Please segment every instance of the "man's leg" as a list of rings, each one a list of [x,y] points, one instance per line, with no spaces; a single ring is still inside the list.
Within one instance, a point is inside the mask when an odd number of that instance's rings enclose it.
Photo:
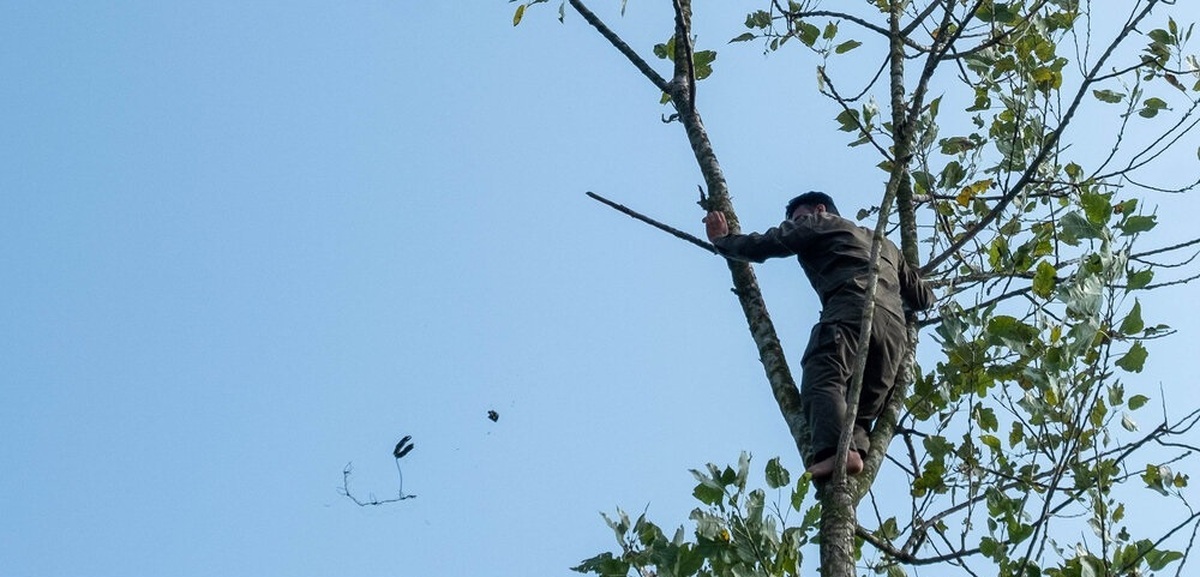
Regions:
[[[868,357],[864,373],[862,392],[859,401],[854,434],[856,446],[864,453],[870,445],[868,434],[874,421],[879,417],[891,396],[897,377],[907,340],[907,332],[905,324],[891,315],[877,310],[874,317]]]
[[[832,474],[838,441],[846,408],[847,387],[852,374],[851,368],[858,331],[848,323],[819,323],[813,330],[808,347],[802,359],[803,375],[801,385],[801,405],[809,425],[813,454],[809,470],[816,478],[827,477]],[[862,470],[862,459],[851,444],[852,454],[848,457],[847,470],[854,475]]]

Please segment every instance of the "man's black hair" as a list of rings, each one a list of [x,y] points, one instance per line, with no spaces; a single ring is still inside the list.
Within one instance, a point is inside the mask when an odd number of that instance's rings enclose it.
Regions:
[[[811,191],[800,195],[790,200],[786,207],[785,219],[790,219],[793,212],[800,206],[815,206],[819,204],[824,205],[827,212],[836,215],[840,215],[833,200],[828,194],[817,191]]]

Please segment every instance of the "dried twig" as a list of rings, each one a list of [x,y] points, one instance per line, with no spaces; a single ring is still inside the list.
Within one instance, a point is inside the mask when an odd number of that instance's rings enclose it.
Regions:
[[[619,204],[605,198],[589,190],[586,195],[612,208],[637,220],[641,221],[666,232],[676,237],[689,242],[706,250],[714,254],[719,254],[714,246],[694,236],[648,217]]]

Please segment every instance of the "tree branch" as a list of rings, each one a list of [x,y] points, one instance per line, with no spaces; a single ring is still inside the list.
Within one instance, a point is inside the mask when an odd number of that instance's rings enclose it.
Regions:
[[[643,222],[706,250],[714,254],[719,254],[714,246],[692,235],[662,223],[603,197],[593,192],[589,191],[584,193],[589,197],[635,219]]]
[[[915,566],[936,564],[975,555],[980,552],[980,548],[974,548],[932,557],[921,558],[897,549],[889,543],[876,537],[860,526],[856,530],[856,535],[897,561],[906,564]]]
[[[664,93],[670,93],[667,81],[660,75],[643,59],[579,0],[569,0],[570,5],[591,25],[620,52],[645,76]]]

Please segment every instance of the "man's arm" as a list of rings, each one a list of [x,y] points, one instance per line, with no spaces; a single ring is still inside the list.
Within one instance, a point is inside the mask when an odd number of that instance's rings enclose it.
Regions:
[[[796,231],[796,226],[788,221],[761,234],[755,233],[743,235],[729,234],[727,220],[722,212],[709,212],[703,221],[706,225],[706,232],[709,239],[722,255],[730,259],[761,263],[768,258],[793,256],[797,253],[789,247],[785,237]]]
[[[899,268],[900,294],[906,305],[912,310],[926,310],[932,307],[935,300],[935,296],[930,288],[920,277],[916,270],[909,266],[901,255],[899,262]]]

